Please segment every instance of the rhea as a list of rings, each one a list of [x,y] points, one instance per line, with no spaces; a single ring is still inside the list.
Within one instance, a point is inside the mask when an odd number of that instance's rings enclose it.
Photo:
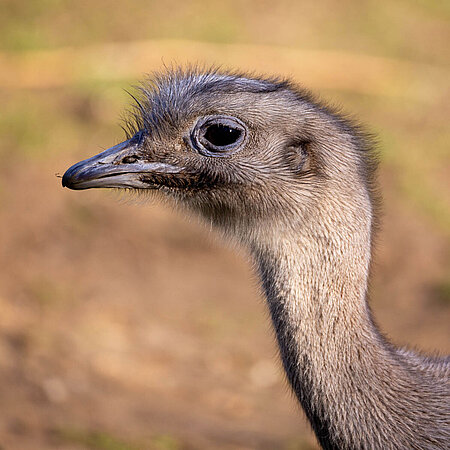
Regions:
[[[450,358],[430,357],[391,345],[375,327],[367,301],[368,282],[376,207],[375,182],[375,161],[370,141],[359,128],[288,81],[259,78],[228,72],[177,69],[157,75],[143,84],[127,127],[127,141],[69,168],[62,179],[63,186],[73,189],[120,188],[154,191],[202,217],[231,239],[245,246],[254,261],[262,283],[288,381],[302,406],[322,447],[327,449],[442,449],[450,446]]]

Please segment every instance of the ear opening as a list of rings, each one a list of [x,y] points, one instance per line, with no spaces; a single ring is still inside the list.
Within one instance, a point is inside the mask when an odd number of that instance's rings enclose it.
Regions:
[[[287,148],[286,154],[286,159],[288,163],[290,168],[294,173],[299,174],[312,173],[314,166],[314,160],[313,155],[311,149],[311,142],[304,140],[299,140],[291,143]]]

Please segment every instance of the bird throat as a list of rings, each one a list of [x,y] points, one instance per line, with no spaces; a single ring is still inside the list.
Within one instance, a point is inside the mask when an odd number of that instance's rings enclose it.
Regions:
[[[352,383],[367,376],[377,361],[361,361],[361,354],[365,351],[374,354],[378,353],[376,333],[371,321],[366,301],[366,294],[370,257],[370,223],[366,233],[354,234],[353,242],[341,241],[338,234],[330,235],[327,227],[285,232],[273,232],[274,239],[265,239],[261,246],[261,241],[252,247],[268,304],[280,351],[280,355],[289,381],[317,435],[324,448],[346,448],[339,434],[345,427],[339,420],[339,391],[353,395]],[[355,369],[360,371],[359,377],[354,375]],[[321,436],[326,436],[322,442]]]

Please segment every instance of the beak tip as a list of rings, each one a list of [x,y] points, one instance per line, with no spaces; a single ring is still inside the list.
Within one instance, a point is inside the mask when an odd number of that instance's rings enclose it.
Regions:
[[[64,174],[62,178],[62,187],[65,187],[70,188],[71,182],[71,178],[70,169],[64,173]]]
[[[62,187],[65,187],[71,189],[76,189],[75,187],[77,183],[78,177],[79,179],[80,166],[83,161],[82,162],[75,164],[68,169],[67,169],[62,178]]]

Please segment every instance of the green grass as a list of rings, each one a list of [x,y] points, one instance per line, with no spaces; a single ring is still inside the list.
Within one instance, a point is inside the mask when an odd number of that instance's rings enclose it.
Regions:
[[[67,88],[42,91],[19,92],[14,96],[4,97],[2,106],[4,110],[0,116],[0,154],[4,159],[8,155],[8,160],[24,158],[41,161],[75,147],[83,147],[83,144],[89,142],[92,136],[99,131],[110,137],[124,134],[120,131],[120,112],[128,101],[128,96],[123,89],[123,84],[114,83],[110,86],[106,85],[101,86],[92,82]]]
[[[450,306],[450,275],[449,277],[436,284],[432,289],[431,296],[435,304],[439,305],[440,307],[449,308]]]
[[[67,444],[68,443],[78,444],[88,449],[97,450],[138,450],[144,448],[142,445],[138,445],[134,443],[131,443],[105,432],[93,431],[71,428],[60,428],[54,432],[55,437],[59,442]]]
[[[0,48],[10,51],[17,51],[70,46],[88,45],[93,43],[142,39],[185,39],[224,43],[249,43],[296,46],[307,48],[337,49],[428,61],[440,61],[447,44],[444,22],[450,18],[448,2],[434,0],[403,0],[394,2],[371,0],[363,2],[338,2],[334,0],[319,2],[312,0],[297,2],[290,0],[271,1],[211,0],[207,2],[203,0],[159,2],[155,0],[135,0],[131,9],[127,0],[118,0],[112,5],[108,0],[97,0],[93,2],[76,2],[72,0],[4,0],[2,4]]]
[[[148,440],[138,442],[134,440],[132,441],[115,436],[110,433],[103,431],[95,431],[69,427],[63,427],[53,431],[53,436],[56,441],[62,444],[78,444],[89,450],[177,450],[181,448],[178,440],[170,435],[162,434],[156,434]]]

